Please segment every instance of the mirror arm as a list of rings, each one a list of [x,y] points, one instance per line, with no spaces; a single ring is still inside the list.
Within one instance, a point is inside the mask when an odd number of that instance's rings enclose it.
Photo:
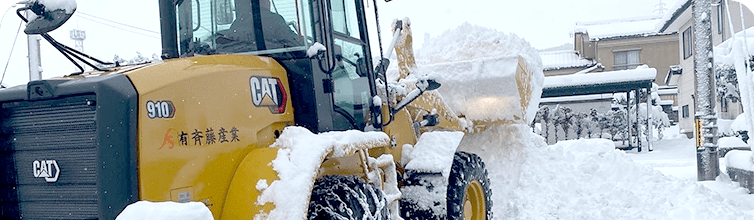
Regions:
[[[27,23],[29,22],[28,19],[21,14],[21,11],[30,10],[32,9],[29,7],[22,7],[24,8],[20,8],[16,10],[16,14],[25,22],[23,23]]]
[[[96,66],[80,56],[81,52],[66,46],[56,41],[52,37],[45,33],[40,35],[51,44],[70,60],[82,71],[78,74],[84,73],[84,69],[76,62],[71,59],[69,55],[81,61],[95,69],[99,71],[106,71],[108,70]],[[106,65],[113,64],[111,63],[105,63],[91,57],[87,55],[83,55],[87,58],[89,58],[98,62],[101,64]],[[71,74],[74,75],[79,75],[77,74]]]
[[[41,34],[41,36],[60,52],[70,61],[75,64],[82,74],[84,72],[84,68],[73,59],[74,58],[81,61],[99,71],[107,71],[107,69],[103,69],[94,65],[85,59],[86,58],[94,61],[100,64],[105,65],[110,65],[114,63],[105,62],[85,54],[79,51],[62,44],[53,39],[48,33]],[[21,11],[29,10],[33,10],[32,7],[26,7],[16,9],[16,13],[25,23],[29,23],[29,20],[21,14]],[[80,57],[83,56],[84,58]]]
[[[421,96],[424,92],[428,91],[435,90],[441,86],[437,81],[430,79],[428,80],[422,80],[416,83],[416,88],[409,93],[405,97],[401,102],[397,104],[396,108],[391,108],[391,116],[396,113]]]
[[[62,48],[58,45],[55,44],[49,41],[51,40],[47,38],[50,36],[46,34],[43,34],[42,37],[49,42],[50,42],[50,44],[62,54],[81,71],[82,74],[84,72],[84,68],[79,64],[72,58],[71,58],[69,54],[65,52],[64,48]]]
[[[401,102],[397,104],[396,108],[391,108],[391,116],[393,115],[404,108],[409,104],[415,100],[424,93],[424,90],[422,90],[418,88],[417,88],[413,90],[401,101]]]

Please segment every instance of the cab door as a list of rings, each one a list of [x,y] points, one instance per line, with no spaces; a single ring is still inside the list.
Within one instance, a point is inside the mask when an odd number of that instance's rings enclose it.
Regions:
[[[329,8],[332,31],[331,53],[335,65],[330,75],[333,86],[332,98],[333,108],[333,126],[335,130],[345,130],[352,129],[363,130],[372,117],[370,109],[372,105],[372,98],[376,93],[373,76],[367,35],[362,1],[356,0],[330,0]]]

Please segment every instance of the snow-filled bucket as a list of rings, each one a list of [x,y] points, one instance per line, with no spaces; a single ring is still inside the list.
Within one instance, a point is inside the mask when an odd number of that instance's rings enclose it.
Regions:
[[[532,121],[538,107],[544,78],[542,71],[533,71],[522,56],[501,56],[497,57],[485,58],[456,62],[439,63],[422,66],[425,71],[440,75],[442,85],[438,90],[450,108],[457,114],[478,124],[499,123],[523,123],[528,124]]]

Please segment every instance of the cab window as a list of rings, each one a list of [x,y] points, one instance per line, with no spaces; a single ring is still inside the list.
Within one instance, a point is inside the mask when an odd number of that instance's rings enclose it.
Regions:
[[[301,50],[305,50],[309,44],[306,39],[311,39],[312,32],[310,19],[309,0],[179,0],[176,5],[178,30],[179,48],[181,56],[190,56],[196,54],[236,53],[267,54]]]
[[[356,6],[359,0],[331,0],[330,4],[331,10],[334,44],[334,52],[336,59],[336,66],[331,75],[335,90],[333,96],[334,109],[336,113],[334,122],[338,128],[346,128],[363,129],[369,118],[369,111],[372,101],[372,96],[369,85],[368,73],[369,69],[365,59],[369,54],[367,50],[366,44],[361,37],[358,20]]]

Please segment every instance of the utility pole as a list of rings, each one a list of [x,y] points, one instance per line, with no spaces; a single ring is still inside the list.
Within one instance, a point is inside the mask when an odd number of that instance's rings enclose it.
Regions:
[[[42,78],[41,56],[40,49],[40,41],[41,39],[39,35],[27,35],[28,49],[29,74],[29,81],[41,80]],[[26,18],[30,17],[35,14],[30,10],[26,10]]]
[[[656,12],[660,15],[664,15],[668,9],[666,7],[665,9],[666,5],[662,0],[659,0],[659,3],[655,6],[657,6],[657,9],[653,10]]]
[[[712,85],[714,79],[713,56],[712,50],[713,46],[712,39],[712,25],[711,21],[712,9],[711,0],[693,0],[692,4],[692,8],[694,23],[694,32],[695,54],[694,65],[697,81],[697,102],[695,118],[697,124],[696,128],[697,162],[698,181],[715,180],[719,173],[719,159],[717,149],[717,119],[713,112],[714,100],[714,91]]]
[[[74,29],[70,31],[70,37],[73,41],[74,39],[75,44],[74,48],[80,52],[84,52],[84,47],[83,42],[86,38],[86,34],[84,30],[83,30]],[[76,71],[80,71],[79,70],[76,66]],[[86,65],[82,65],[85,67],[86,69]]]

